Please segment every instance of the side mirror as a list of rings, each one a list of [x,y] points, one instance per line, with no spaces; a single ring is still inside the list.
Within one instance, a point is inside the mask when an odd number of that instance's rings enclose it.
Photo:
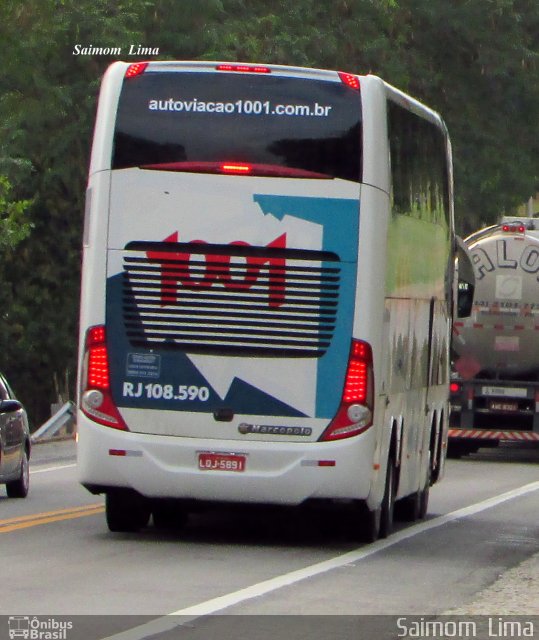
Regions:
[[[472,312],[475,288],[475,274],[470,253],[467,247],[461,238],[457,236],[456,241],[455,277],[454,279],[456,290],[454,294],[455,307],[453,311],[455,318],[462,318],[469,317]]]
[[[6,399],[1,401],[0,402],[0,414],[13,413],[21,409],[22,409],[22,405],[19,401],[12,399]]]

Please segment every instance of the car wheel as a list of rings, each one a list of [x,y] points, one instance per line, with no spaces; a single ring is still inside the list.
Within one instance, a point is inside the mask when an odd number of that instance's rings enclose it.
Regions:
[[[135,532],[147,525],[150,517],[150,506],[149,501],[139,494],[131,490],[122,490],[120,489],[107,492],[106,497],[106,519],[109,530],[113,532]]]
[[[29,462],[27,450],[24,450],[21,460],[20,474],[17,479],[6,483],[6,487],[7,495],[12,498],[24,498],[28,495],[29,489]]]

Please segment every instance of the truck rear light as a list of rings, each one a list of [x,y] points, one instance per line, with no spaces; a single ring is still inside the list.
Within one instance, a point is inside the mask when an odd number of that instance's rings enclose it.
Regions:
[[[374,406],[374,381],[372,349],[368,343],[360,340],[353,340],[346,374],[341,404],[335,417],[321,437],[320,441],[328,441],[352,437],[364,431],[372,425]]]
[[[89,328],[86,335],[83,368],[83,374],[81,394],[81,408],[84,414],[94,421],[105,426],[127,431],[127,427],[112,399],[110,384],[109,358],[106,343],[106,334],[104,325]]]
[[[525,233],[526,231],[526,227],[522,224],[504,224],[502,227],[502,231],[508,233]]]

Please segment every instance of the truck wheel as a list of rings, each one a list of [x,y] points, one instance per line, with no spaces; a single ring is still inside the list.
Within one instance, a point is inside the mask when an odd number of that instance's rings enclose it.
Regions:
[[[148,501],[139,494],[131,490],[121,489],[107,492],[106,497],[106,519],[108,527],[111,532],[135,532],[147,525],[150,517],[150,506]]]
[[[472,453],[476,453],[479,449],[480,445],[474,443],[452,442],[448,442],[447,456],[448,458],[459,459],[464,456]]]
[[[451,459],[460,459],[464,455],[464,451],[461,445],[457,443],[449,442],[447,449],[447,457]]]

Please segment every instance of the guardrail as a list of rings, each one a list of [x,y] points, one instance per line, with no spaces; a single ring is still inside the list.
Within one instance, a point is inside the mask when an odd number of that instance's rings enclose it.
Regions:
[[[41,441],[52,437],[57,434],[60,429],[65,426],[68,422],[74,418],[75,414],[75,405],[72,401],[68,401],[50,418],[31,435],[32,442]]]

